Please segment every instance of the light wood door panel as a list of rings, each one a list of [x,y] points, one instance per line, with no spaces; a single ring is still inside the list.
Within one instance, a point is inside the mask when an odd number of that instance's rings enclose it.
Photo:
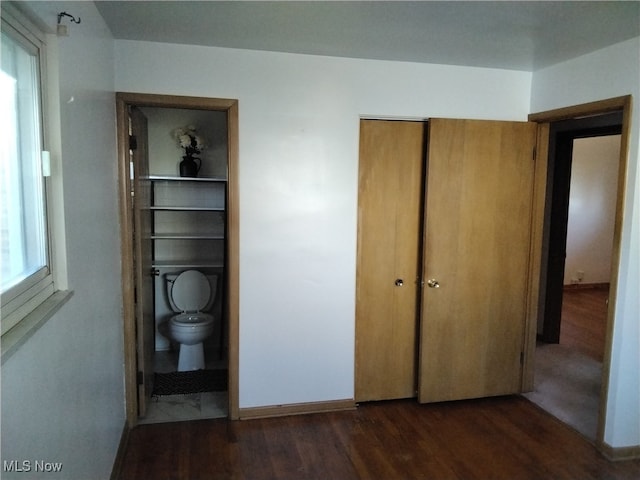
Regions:
[[[136,282],[135,309],[136,323],[137,361],[137,373],[142,377],[138,382],[138,413],[141,417],[146,415],[147,404],[150,400],[153,387],[153,367],[155,323],[154,314],[154,284],[152,274],[151,213],[150,207],[151,199],[149,176],[148,141],[147,119],[138,107],[130,107],[130,120],[131,134],[135,139],[135,144],[131,150],[131,158],[133,170],[134,244],[134,255]]]
[[[416,354],[418,286],[422,213],[425,126],[423,122],[362,120],[360,124],[360,146],[358,224],[358,252],[356,290],[356,366],[355,393],[356,401],[363,401],[413,397],[416,393]],[[402,285],[396,285],[396,280],[402,280]]]
[[[422,293],[419,374],[419,402],[429,402],[483,397],[519,392],[521,384],[521,356],[524,335],[529,257],[536,127],[534,123],[432,119],[429,123],[424,245],[424,280],[437,279],[439,288],[424,287]]]

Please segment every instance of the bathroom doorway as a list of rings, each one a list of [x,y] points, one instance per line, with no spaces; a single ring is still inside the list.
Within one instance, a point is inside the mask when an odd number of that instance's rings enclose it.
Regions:
[[[220,417],[238,418],[238,200],[237,196],[238,108],[235,100],[125,93],[117,93],[116,98],[121,208],[125,373],[128,424]],[[171,386],[166,388],[167,374],[186,374],[192,372],[176,372],[180,346],[169,330],[169,318],[176,314],[170,287],[180,273],[194,270],[207,279],[211,300],[206,307],[215,319],[211,332],[204,341],[204,368],[193,369],[198,374],[187,381],[201,382],[200,373],[208,374],[205,387],[194,386],[191,395],[175,396]],[[199,149],[197,171],[179,171],[179,161],[187,151],[176,136],[176,129],[198,129],[198,147],[207,146],[208,150]],[[225,379],[217,379],[211,393],[211,373],[220,378],[222,371]],[[140,129],[140,123],[145,123],[143,137],[131,130]]]

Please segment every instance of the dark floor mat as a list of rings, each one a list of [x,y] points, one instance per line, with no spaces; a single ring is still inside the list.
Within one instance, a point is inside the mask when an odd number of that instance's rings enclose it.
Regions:
[[[155,373],[152,396],[157,396],[183,394],[188,394],[204,392],[223,391],[227,391],[227,380],[228,374],[227,370],[197,370],[190,371],[163,373]]]

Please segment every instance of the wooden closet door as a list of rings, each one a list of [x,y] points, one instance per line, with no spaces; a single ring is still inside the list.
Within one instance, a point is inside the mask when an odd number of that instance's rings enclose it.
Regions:
[[[421,122],[362,120],[360,124],[360,145],[358,223],[358,255],[357,259],[355,400],[362,401],[414,397],[416,393],[416,353],[418,284],[422,213],[425,123]]]
[[[423,276],[425,283],[422,294],[419,375],[419,402],[432,402],[508,394],[520,391],[529,263],[536,125],[532,123],[434,119],[429,121]]]

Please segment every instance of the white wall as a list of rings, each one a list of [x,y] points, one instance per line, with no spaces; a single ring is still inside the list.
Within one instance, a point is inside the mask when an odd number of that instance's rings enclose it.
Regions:
[[[530,73],[498,70],[336,58],[116,40],[116,90],[239,99],[240,147],[240,408],[354,398],[354,374],[355,286],[359,120],[360,115],[388,117],[445,117],[524,120],[529,112]]]
[[[55,29],[57,13],[65,10],[82,19],[81,25],[71,25],[69,38],[51,36],[49,40],[53,47],[58,40],[58,56],[51,59],[51,67],[59,70],[62,157],[69,288],[75,292],[70,300],[7,361],[2,365],[2,460],[63,462],[62,473],[47,473],[45,478],[78,479],[109,478],[125,419],[123,374],[122,301],[120,286],[120,247],[117,201],[114,94],[113,89],[114,66],[113,39],[92,3],[67,2],[43,3],[36,2],[30,5],[50,28]],[[43,478],[43,473],[31,473],[2,474],[2,478]]]
[[[615,316],[609,391],[606,414],[605,442],[614,447],[640,445],[640,297],[638,293],[640,289],[640,172],[638,168],[640,133],[638,126],[640,111],[638,100],[640,96],[640,36],[599,51],[533,73],[531,100],[531,112],[537,112],[630,94],[634,96],[627,175],[627,186],[624,200],[625,214],[623,224],[618,294],[615,300]]]
[[[564,280],[565,285],[582,283],[583,284],[609,283],[611,272],[611,261],[617,192],[618,170],[621,135],[609,135],[607,136],[575,139],[573,143],[573,152],[569,206],[569,216],[567,228],[567,245]],[[582,279],[578,273],[582,271]]]

